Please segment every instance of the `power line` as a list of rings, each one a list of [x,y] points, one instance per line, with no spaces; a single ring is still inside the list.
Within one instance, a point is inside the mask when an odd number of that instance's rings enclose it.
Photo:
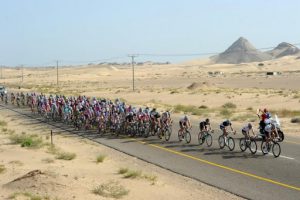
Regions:
[[[96,60],[92,60],[78,61],[74,61],[62,60],[63,62],[68,63],[76,64],[81,63],[90,63],[103,62],[112,60],[116,60],[120,59],[124,58],[123,59],[127,57],[125,56],[119,56],[117,57],[113,57],[101,59]]]
[[[138,54],[137,55],[141,56],[158,57],[182,57],[199,56],[204,56],[215,55],[223,53],[224,51],[222,52],[212,52],[196,53],[192,53],[174,54],[157,54],[153,53],[145,54],[144,53]],[[253,52],[263,50],[270,50],[275,48],[278,46],[274,46],[272,47],[268,47],[256,48],[252,50],[244,50],[228,51],[231,52],[242,52],[240,51],[247,52]],[[293,46],[300,46],[300,43],[296,43],[294,44],[290,44]]]
[[[167,53],[163,54],[159,53],[144,53],[134,54],[135,56],[146,57],[183,57],[202,56],[210,56],[219,54],[224,52],[225,51],[221,52],[209,52],[189,53]],[[94,60],[77,61],[73,60],[74,61],[66,60],[60,60],[61,64],[62,63],[83,64],[101,62],[111,61],[115,60],[124,59],[130,55],[119,55],[119,56],[107,58],[100,59]],[[55,66],[55,65],[57,61],[52,61],[41,63],[43,64],[33,64],[35,65],[24,64],[27,66]],[[245,52],[254,52],[258,50],[270,50],[276,48],[276,46],[271,46],[273,47],[266,47],[258,48],[251,50],[243,50],[244,53]],[[293,46],[300,46],[300,43],[293,43],[295,44],[290,44]],[[235,51],[229,51],[232,52],[241,52],[242,50],[237,50]]]

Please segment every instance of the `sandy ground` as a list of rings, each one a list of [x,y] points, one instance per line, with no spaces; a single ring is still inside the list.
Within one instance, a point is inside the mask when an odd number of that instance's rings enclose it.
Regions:
[[[0,122],[5,121],[8,125],[1,125],[0,130],[0,165],[4,165],[5,169],[0,175],[0,199],[6,199],[11,195],[17,192],[26,192],[50,199],[87,199],[91,200],[96,199],[107,199],[92,193],[92,191],[98,185],[112,181],[116,181],[130,192],[121,199],[168,199],[172,200],[179,199],[240,199],[239,197],[196,181],[173,173],[106,147],[85,139],[81,139],[70,135],[64,135],[56,133],[54,139],[55,146],[65,151],[71,152],[76,154],[76,158],[69,161],[56,159],[54,155],[47,152],[49,145],[39,148],[29,148],[21,147],[20,144],[11,144],[9,137],[12,134],[21,134],[23,131],[26,134],[37,134],[41,136],[44,143],[49,142],[49,134],[50,130],[46,128],[44,124],[38,124],[34,121],[20,117],[15,113],[5,110],[0,110]],[[152,177],[157,177],[155,181],[144,178],[130,179],[125,179],[117,171],[122,167],[126,167],[133,170],[141,170],[143,174]],[[14,180],[33,170],[40,170],[41,174],[15,181]],[[107,155],[103,163],[96,163],[96,157],[99,155]],[[19,196],[15,199],[26,199]]]

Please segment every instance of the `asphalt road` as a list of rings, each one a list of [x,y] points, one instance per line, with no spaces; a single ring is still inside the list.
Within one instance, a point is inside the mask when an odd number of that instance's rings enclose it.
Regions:
[[[253,155],[247,150],[241,153],[238,143],[238,139],[241,135],[234,136],[236,145],[235,150],[231,152],[226,147],[221,150],[218,145],[217,139],[221,132],[217,131],[213,134],[213,146],[207,147],[205,143],[201,146],[198,145],[197,137],[198,127],[195,122],[192,132],[192,140],[190,144],[186,144],[184,141],[179,142],[177,137],[178,125],[174,122],[173,131],[170,141],[166,142],[157,138],[157,136],[146,138],[135,138],[121,137],[117,138],[112,135],[105,135],[101,137],[93,131],[75,131],[72,127],[59,123],[49,122],[46,126],[63,134],[77,134],[78,136],[87,138],[125,153],[136,157],[182,175],[189,177],[230,192],[248,199],[270,199],[274,200],[285,199],[300,199],[300,139],[286,136],[285,141],[280,143],[282,152],[280,157],[274,158],[272,154],[263,156],[260,151]],[[0,109],[14,109],[14,111],[24,116],[30,122],[43,121],[36,116],[32,119],[32,115],[28,110],[0,104]],[[258,142],[258,150],[260,150],[260,142]]]

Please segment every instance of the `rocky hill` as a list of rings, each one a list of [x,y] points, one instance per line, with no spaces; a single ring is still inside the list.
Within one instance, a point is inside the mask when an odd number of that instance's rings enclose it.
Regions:
[[[212,61],[216,63],[222,63],[235,64],[244,63],[255,62],[259,62],[267,60],[272,59],[272,56],[269,54],[258,50],[246,39],[242,37],[241,37],[236,41],[226,50],[222,53],[215,56],[211,57]]]
[[[286,42],[281,42],[283,43],[280,43],[277,47],[270,51],[266,52],[266,53],[270,54],[273,58],[278,58],[286,56],[296,55],[300,53],[300,49],[293,45]]]

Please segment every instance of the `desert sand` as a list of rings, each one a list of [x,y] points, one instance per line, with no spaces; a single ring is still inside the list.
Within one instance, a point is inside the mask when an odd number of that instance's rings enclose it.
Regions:
[[[121,198],[124,199],[168,199],[172,200],[181,199],[223,199],[240,199],[239,197],[191,179],[173,173],[106,147],[88,140],[57,132],[55,132],[54,141],[55,149],[59,149],[76,155],[75,159],[69,160],[58,159],[50,150],[49,137],[50,129],[44,124],[37,124],[35,120],[22,117],[11,111],[2,109],[0,112],[0,123],[1,121],[0,133],[0,199],[8,199],[8,197],[19,199],[30,199],[29,197],[37,199],[87,199],[91,200],[95,199],[107,199],[92,192],[96,187],[102,184],[111,183],[117,184],[129,193]],[[36,147],[23,147],[19,144],[13,144],[10,137],[17,135],[29,135],[36,134],[41,140],[41,145]],[[124,175],[117,173],[122,168],[126,168],[140,173],[137,178],[123,178]],[[103,162],[96,162],[98,155],[105,157]],[[23,177],[26,173],[34,171],[33,175],[27,177]],[[118,189],[114,192],[116,193],[122,189]]]

